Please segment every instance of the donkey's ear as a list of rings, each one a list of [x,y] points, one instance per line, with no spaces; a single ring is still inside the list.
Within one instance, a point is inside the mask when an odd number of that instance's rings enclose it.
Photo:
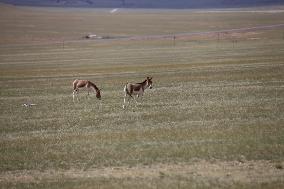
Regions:
[[[151,80],[152,80],[153,77],[152,77],[150,78],[148,79]]]

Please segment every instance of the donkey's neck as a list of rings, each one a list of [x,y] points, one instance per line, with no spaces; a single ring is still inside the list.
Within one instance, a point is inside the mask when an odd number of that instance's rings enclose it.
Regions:
[[[97,93],[99,91],[98,87],[93,83],[92,82],[88,82],[90,83],[90,87],[93,88]]]
[[[144,80],[144,81],[140,83],[142,85],[143,89],[143,90],[147,88],[148,87],[147,84],[147,80]]]

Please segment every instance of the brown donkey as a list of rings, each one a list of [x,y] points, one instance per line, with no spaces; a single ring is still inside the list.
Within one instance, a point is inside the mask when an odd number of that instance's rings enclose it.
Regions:
[[[88,96],[92,88],[95,93],[96,91],[96,96],[99,100],[101,99],[101,95],[100,90],[95,84],[88,80],[79,80],[77,79],[73,81],[73,103],[76,95],[77,99],[77,101],[79,101],[78,97],[79,89],[80,88],[86,87],[88,92]]]
[[[131,95],[137,95],[137,98],[143,95],[145,88],[146,90],[149,86],[150,90],[152,87],[152,77],[147,77],[143,82],[139,83],[131,84],[133,83],[127,83],[124,88],[124,92],[125,92],[123,108],[127,107],[125,106],[127,95],[128,97],[128,105],[129,103],[129,98],[131,97],[137,102],[133,96]]]

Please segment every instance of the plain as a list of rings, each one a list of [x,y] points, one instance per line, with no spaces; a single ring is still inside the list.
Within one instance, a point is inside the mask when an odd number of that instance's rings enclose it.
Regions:
[[[158,10],[119,10],[112,15],[108,9],[75,9],[20,7],[1,5],[0,10],[0,106],[1,113],[0,132],[0,188],[181,188],[283,188],[284,184],[283,160],[284,154],[284,115],[284,27],[242,32],[215,32],[204,35],[182,35],[174,38],[175,34],[197,32],[220,31],[226,29],[282,24],[284,17],[283,7],[277,7],[277,11],[253,10],[222,11]],[[128,108],[122,110],[123,100],[123,87],[126,82],[140,82],[148,76],[153,77],[153,89],[148,89],[138,105],[131,104]],[[102,101],[97,100],[94,95],[87,96],[85,91],[80,92],[80,103],[72,103],[72,81],[77,78],[88,79],[96,83],[102,90]],[[84,39],[85,34],[94,33],[107,39]],[[173,35],[173,38],[164,38],[146,39],[150,35]],[[29,107],[21,106],[25,103],[33,103],[37,105]]]

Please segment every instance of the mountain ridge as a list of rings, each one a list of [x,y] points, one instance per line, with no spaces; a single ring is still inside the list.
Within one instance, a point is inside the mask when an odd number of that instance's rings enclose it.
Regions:
[[[200,1],[192,0],[154,0],[156,1],[150,0],[0,0],[0,2],[15,5],[40,6],[44,6],[67,7],[82,7],[105,8],[175,8],[179,9],[202,8],[233,8],[250,7],[278,5],[284,5],[284,0],[198,0]]]

